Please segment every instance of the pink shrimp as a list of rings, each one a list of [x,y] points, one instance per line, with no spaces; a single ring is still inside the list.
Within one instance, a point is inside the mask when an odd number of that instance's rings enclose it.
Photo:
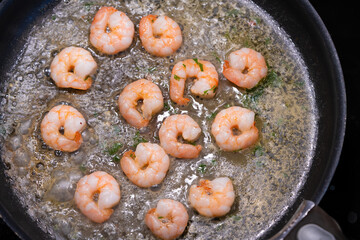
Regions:
[[[101,223],[109,219],[112,214],[114,210],[111,208],[119,203],[121,197],[120,192],[120,188],[118,182],[112,176],[105,172],[101,171],[98,171],[86,176],[85,176],[79,180],[75,193],[74,198],[76,204],[82,213],[91,220],[97,223]],[[94,201],[94,194],[98,194],[97,201]]]
[[[153,115],[161,111],[164,106],[163,98],[162,93],[160,89],[157,85],[152,82],[145,79],[141,79],[127,85],[121,93],[118,99],[118,104],[120,113],[125,119],[128,123],[137,128],[146,127],[151,119]],[[136,108],[139,100],[143,100],[142,105],[140,110]],[[141,110],[141,113],[138,111]]]
[[[190,116],[186,115],[172,115],[165,119],[165,120],[160,128],[159,133],[160,143],[166,152],[171,155],[178,158],[197,158],[202,148],[201,145],[196,145],[182,143],[178,142],[178,136],[182,135],[185,140],[192,142],[199,138],[201,132],[201,128],[199,126]]]
[[[90,28],[90,41],[93,46],[101,52],[107,54],[115,54],[122,51],[126,50],[131,44],[134,36],[134,25],[132,21],[126,16],[126,14],[112,7],[102,7],[96,14]]]
[[[194,83],[190,90],[194,95],[200,96],[203,98],[210,98],[214,97],[218,86],[218,74],[213,64],[207,61],[199,60],[195,58],[178,62],[174,67],[172,71],[170,82],[170,96],[171,100],[181,105],[186,105],[191,100],[183,97],[184,93],[186,79],[194,77],[196,78]]]
[[[159,17],[155,15],[149,15],[142,18],[140,22],[139,29],[140,38],[145,50],[154,55],[162,57],[168,56],[174,53],[181,46],[182,42],[182,35],[181,30],[179,26],[175,21],[170,18],[166,16],[161,16]]]
[[[258,137],[258,129],[256,128],[254,119],[255,113],[247,109],[235,106],[223,110],[219,112],[216,116],[214,121],[211,127],[211,132],[215,138],[216,142],[221,149],[228,151],[233,151],[237,150],[244,149],[252,145],[257,141]],[[240,134],[234,133],[234,129],[240,131]]]
[[[254,50],[247,48],[243,48],[233,52],[229,56],[229,61],[225,61],[223,68],[223,74],[227,79],[235,84],[240,87],[249,89],[252,88],[258,84],[260,80],[264,78],[267,74],[267,68],[265,60],[263,56],[259,53]]]
[[[95,73],[97,68],[97,64],[90,53],[86,50],[82,48],[78,47],[67,47],[57,54],[53,60],[50,67],[51,73],[51,77],[54,81],[57,86],[61,88],[71,88],[83,90],[86,90],[91,87],[92,83],[92,78],[89,76]]]
[[[80,112],[74,108],[70,106],[64,105],[59,105],[54,107],[46,114],[41,123],[40,129],[42,138],[47,145],[54,149],[68,152],[72,152],[77,150],[81,146],[82,140],[81,131],[85,129],[86,125],[86,121]],[[62,126],[64,129],[64,134],[59,133]]]
[[[174,200],[168,199],[162,199],[157,203],[157,207],[149,210],[145,217],[145,223],[153,233],[153,234],[161,239],[166,240],[171,240],[176,238],[180,236],[184,231],[187,225],[189,217],[186,208],[179,202]]]

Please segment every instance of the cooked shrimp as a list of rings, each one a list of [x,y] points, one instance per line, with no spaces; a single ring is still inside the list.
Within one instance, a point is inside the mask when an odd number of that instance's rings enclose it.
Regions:
[[[125,119],[128,123],[137,128],[146,127],[151,119],[152,115],[153,115],[161,111],[164,106],[163,98],[162,93],[159,87],[155,84],[150,81],[144,79],[140,79],[126,86],[120,95],[118,99],[118,104],[120,113]],[[138,101],[142,101],[143,101],[140,109],[137,109]],[[140,114],[139,110],[142,112]]]
[[[92,83],[92,78],[89,76],[95,73],[97,68],[97,64],[91,55],[89,51],[79,47],[68,47],[63,49],[60,53],[56,55],[51,64],[50,71],[51,69],[51,77],[54,81],[57,86],[61,88],[72,88],[76,89],[85,90],[91,87]]]
[[[118,182],[112,176],[105,172],[101,171],[97,171],[80,179],[77,185],[74,197],[75,202],[77,206],[83,214],[91,220],[97,223],[101,223],[109,219],[112,214],[114,210],[111,208],[119,203],[120,199],[120,188]],[[97,198],[97,201],[94,201],[94,198]]]
[[[70,106],[64,105],[59,105],[54,107],[46,114],[41,123],[41,132],[42,138],[47,145],[54,149],[68,152],[72,152],[77,150],[80,146],[83,140],[82,139],[81,132],[85,129],[86,125],[86,121],[80,112],[74,108]],[[61,128],[63,128],[64,134],[60,133]]]
[[[202,148],[200,145],[196,145],[182,143],[178,142],[178,138],[181,134],[186,141],[192,142],[198,139],[201,133],[201,129],[197,123],[188,115],[172,115],[165,119],[165,120],[160,128],[159,133],[160,144],[168,154],[178,158],[197,158]]]
[[[157,207],[149,210],[145,217],[145,223],[153,233],[156,236],[161,239],[168,240],[174,239],[178,237],[182,234],[186,227],[188,222],[189,217],[186,209],[184,205],[177,201],[169,199],[162,199],[157,203]]]
[[[143,45],[146,51],[156,56],[163,57],[168,56],[172,54],[181,46],[182,42],[182,35],[181,30],[179,26],[175,21],[170,18],[166,16],[161,16],[159,17],[155,15],[149,15],[142,18],[140,22],[139,29],[140,38]]]
[[[140,187],[149,187],[161,183],[163,179],[164,179],[169,168],[170,162],[168,155],[165,152],[158,144],[146,143],[140,143],[137,147],[135,153],[131,150],[126,152],[120,161],[121,167],[124,172],[131,182],[135,184]]]
[[[219,112],[216,116],[214,121],[211,127],[211,132],[215,138],[216,142],[221,149],[228,151],[233,151],[237,150],[244,149],[252,145],[257,141],[258,137],[258,130],[255,125],[254,116],[255,118],[255,113],[247,109],[235,106],[223,110]]]
[[[101,7],[96,14],[90,28],[90,41],[93,46],[101,52],[103,53],[112,55],[125,50],[131,45],[134,35],[134,25],[132,21],[128,18],[126,14],[112,7]]]
[[[263,56],[259,53],[254,50],[247,48],[243,48],[233,52],[229,56],[229,61],[225,61],[223,68],[223,74],[227,79],[235,84],[240,87],[249,89],[254,87],[263,78],[267,75],[267,68],[265,60]]]
[[[190,186],[189,197],[189,201],[192,207],[193,207],[202,215],[208,217],[219,217],[227,214],[230,210],[235,198],[235,194],[234,192],[233,185],[230,179],[226,177],[222,177],[211,180],[213,181],[201,179],[198,186],[194,185]]]
[[[170,98],[178,104],[182,105],[186,105],[190,100],[183,97],[184,93],[186,79],[196,77],[195,81],[190,90],[192,94],[199,96],[203,98],[211,98],[215,95],[218,84],[218,74],[214,66],[209,62],[200,60],[194,59],[189,59],[182,61],[178,62],[173,68],[171,77],[170,82]]]

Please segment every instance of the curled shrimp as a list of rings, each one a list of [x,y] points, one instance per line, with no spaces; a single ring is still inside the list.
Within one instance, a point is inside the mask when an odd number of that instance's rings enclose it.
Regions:
[[[158,144],[146,143],[140,143],[137,147],[135,153],[131,150],[124,153],[123,157],[120,161],[121,168],[129,179],[135,184],[140,187],[149,187],[161,183],[163,179],[164,179],[169,168],[170,162],[168,155],[165,152]]]
[[[160,239],[169,240],[174,239],[178,237],[182,234],[186,227],[188,222],[189,217],[186,209],[184,205],[177,201],[169,199],[162,199],[157,203],[157,207],[149,210],[145,217],[145,223],[155,236],[159,237]]]
[[[83,214],[91,220],[97,223],[101,223],[109,219],[112,214],[114,210],[111,208],[118,204],[120,200],[120,188],[118,182],[112,176],[105,172],[101,171],[97,171],[80,179],[77,185],[74,197],[75,202],[77,206]],[[97,194],[97,201],[93,200]]]
[[[42,138],[47,145],[54,149],[68,152],[72,152],[77,150],[80,146],[83,140],[82,141],[81,131],[85,129],[86,125],[86,121],[80,112],[74,108],[70,106],[66,105],[59,105],[54,107],[46,114],[41,123],[40,129]],[[60,130],[63,126],[64,134],[60,133]]]
[[[137,128],[146,127],[151,119],[152,115],[153,115],[161,111],[164,106],[163,98],[162,93],[159,87],[155,84],[150,81],[144,79],[140,79],[126,86],[119,96],[118,100],[118,104],[120,113],[125,119],[128,123]],[[138,101],[143,101],[140,109],[137,109]]]
[[[172,71],[170,82],[170,96],[171,100],[181,105],[185,105],[191,100],[183,97],[184,93],[185,86],[185,82],[187,78],[196,78],[195,81],[190,90],[192,94],[199,96],[203,98],[211,98],[215,95],[218,84],[218,74],[213,64],[207,61],[200,60],[196,59],[189,59],[182,61],[178,62],[174,67]]]
[[[161,16],[159,17],[155,15],[149,15],[142,18],[140,22],[139,29],[140,38],[143,45],[146,51],[156,56],[164,57],[172,54],[181,46],[182,42],[182,35],[181,30],[179,26],[175,21],[170,18],[166,16]]]
[[[263,56],[259,53],[254,50],[247,48],[243,48],[233,52],[229,56],[229,61],[225,61],[223,68],[223,74],[227,79],[235,84],[240,87],[249,89],[254,87],[263,78],[267,75],[267,68],[265,60]]]
[[[228,151],[233,151],[237,150],[244,149],[252,145],[257,141],[258,137],[258,130],[255,125],[254,116],[255,118],[255,113],[247,109],[235,106],[221,111],[217,114],[211,127],[211,132],[215,138],[216,142],[221,149]]]
[[[197,123],[188,115],[173,115],[166,118],[159,130],[159,137],[161,145],[167,153],[175,157],[180,158],[197,158],[202,148],[201,145],[195,145],[183,143],[178,142],[178,138],[181,134],[186,141],[192,142],[198,139],[201,133],[201,129]]]
[[[112,7],[101,7],[96,14],[90,28],[90,41],[93,46],[101,52],[107,54],[111,55],[125,50],[131,45],[134,35],[134,25],[132,21],[128,18],[126,14]]]
[[[235,198],[235,195],[232,182],[229,178],[225,177],[221,177],[215,179],[211,181],[209,180],[201,179],[198,185],[191,185],[189,193],[189,201],[192,207],[193,207],[202,215],[208,217],[218,217],[226,215],[230,210]]]
[[[50,67],[51,72],[50,76],[54,81],[57,86],[61,88],[72,88],[76,89],[85,90],[91,87],[92,83],[92,78],[89,76],[95,73],[97,68],[97,64],[93,58],[89,51],[79,47],[67,47],[57,54],[53,60]]]

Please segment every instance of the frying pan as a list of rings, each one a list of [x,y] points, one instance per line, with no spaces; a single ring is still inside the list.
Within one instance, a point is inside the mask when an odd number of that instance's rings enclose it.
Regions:
[[[297,198],[280,219],[271,229],[265,229],[262,238],[269,238],[284,228],[289,230],[289,223],[294,215],[297,216],[299,207],[303,207],[308,203],[318,204],[326,190],[337,166],[342,147],[345,129],[346,115],[346,103],[345,88],[341,68],[338,57],[330,36],[320,18],[307,0],[294,0],[290,1],[274,0],[270,1],[262,0],[253,0],[256,4],[272,16],[286,32],[297,47],[306,65],[313,84],[318,110],[318,135],[313,162],[305,182]],[[0,88],[7,87],[4,78],[7,71],[15,62],[24,44],[25,38],[32,24],[59,2],[58,0],[5,0],[0,3]],[[3,173],[7,166],[0,163],[0,213],[3,219],[21,239],[46,239],[49,237],[37,225],[37,221],[30,218],[23,207],[14,195]],[[304,204],[304,200],[311,200]],[[275,235],[281,238],[283,235]]]

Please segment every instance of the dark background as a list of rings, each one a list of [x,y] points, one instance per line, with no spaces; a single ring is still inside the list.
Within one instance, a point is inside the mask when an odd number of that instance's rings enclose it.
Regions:
[[[347,95],[347,118],[345,139],[342,153],[340,161],[334,177],[320,205],[324,210],[338,222],[346,237],[350,240],[360,239],[360,169],[360,161],[358,155],[360,132],[360,103],[358,106],[360,95],[360,30],[359,23],[360,15],[357,7],[355,7],[354,2],[334,0],[326,1],[310,0],[324,22],[333,40],[338,53],[343,70]],[[18,240],[17,237],[0,218],[0,239]]]

